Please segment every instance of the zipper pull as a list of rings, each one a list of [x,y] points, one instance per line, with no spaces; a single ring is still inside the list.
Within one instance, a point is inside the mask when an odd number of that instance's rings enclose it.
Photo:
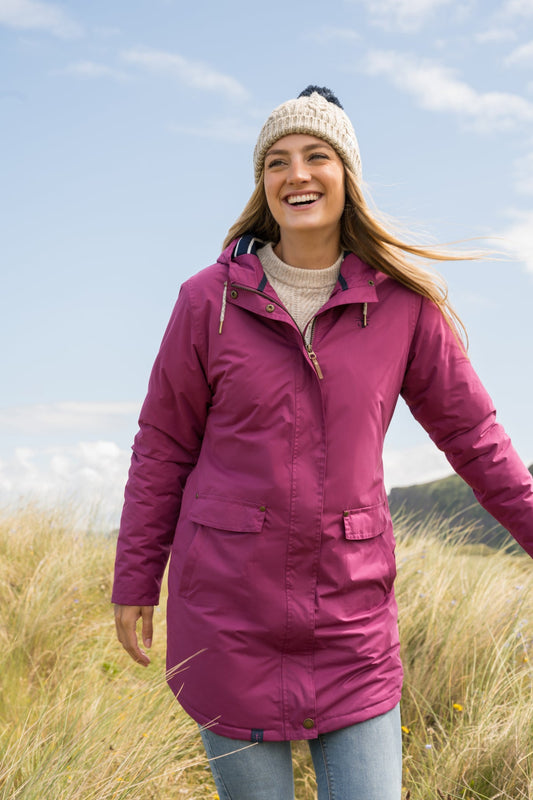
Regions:
[[[223,288],[223,294],[222,299],[218,334],[222,334],[226,308],[227,286],[227,281],[225,281]]]
[[[324,377],[319,364],[317,356],[312,348],[311,344],[306,344],[306,348],[310,359],[314,367],[318,377],[321,381]]]

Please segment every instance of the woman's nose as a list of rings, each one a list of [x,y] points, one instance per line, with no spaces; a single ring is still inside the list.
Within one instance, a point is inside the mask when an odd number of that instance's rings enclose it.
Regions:
[[[309,179],[309,171],[303,159],[299,157],[291,159],[287,176],[287,180],[292,183],[299,182],[303,182]]]

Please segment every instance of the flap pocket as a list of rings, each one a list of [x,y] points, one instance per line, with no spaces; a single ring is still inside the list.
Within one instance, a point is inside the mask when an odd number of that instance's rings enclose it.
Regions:
[[[188,516],[190,520],[205,526],[225,531],[259,533],[262,529],[267,508],[263,505],[248,503],[244,501],[205,495],[197,495],[193,502]]]
[[[377,536],[384,532],[390,519],[386,504],[384,501],[378,505],[356,509],[347,510],[343,512],[344,520],[345,538],[353,540],[360,540],[369,539]]]

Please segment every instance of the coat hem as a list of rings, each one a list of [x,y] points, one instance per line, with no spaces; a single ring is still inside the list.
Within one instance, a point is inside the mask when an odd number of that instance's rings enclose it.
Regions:
[[[262,730],[262,741],[300,741],[314,739],[321,735],[348,727],[382,715],[392,710],[401,700],[401,688],[390,697],[377,704],[349,714],[325,718],[311,731],[291,729],[291,726],[280,723],[280,730],[265,728],[261,728],[257,720],[249,728],[239,727],[224,723],[218,716],[210,717],[198,711],[180,695],[176,695],[176,699],[186,713],[202,728],[208,728],[218,735],[232,739],[247,741],[252,741],[252,731]],[[280,732],[283,728],[288,735],[284,735]]]

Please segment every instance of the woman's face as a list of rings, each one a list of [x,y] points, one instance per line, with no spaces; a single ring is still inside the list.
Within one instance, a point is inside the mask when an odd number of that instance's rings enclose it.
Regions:
[[[264,170],[264,185],[267,202],[272,215],[280,227],[281,234],[292,232],[315,232],[319,230],[326,234],[340,233],[340,221],[345,205],[344,163],[333,147],[320,138],[305,134],[290,134],[278,140],[267,151]]]

